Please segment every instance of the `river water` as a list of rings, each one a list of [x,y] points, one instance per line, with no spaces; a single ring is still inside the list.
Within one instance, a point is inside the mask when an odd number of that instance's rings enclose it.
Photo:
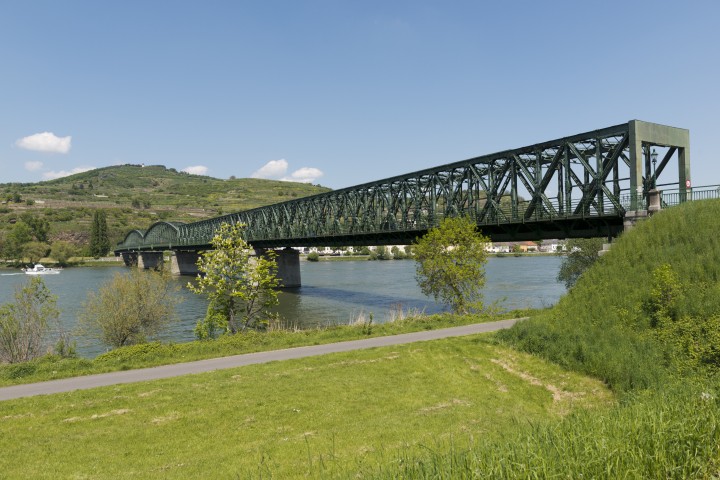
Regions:
[[[281,292],[277,311],[288,324],[300,327],[333,324],[347,324],[363,314],[367,318],[371,313],[375,322],[384,322],[398,309],[437,313],[444,309],[432,299],[422,294],[415,279],[415,262],[410,260],[372,261],[359,260],[355,261],[342,261],[300,262],[303,287]],[[486,286],[484,294],[486,304],[496,301],[503,309],[534,308],[553,305],[565,292],[565,286],[555,281],[562,258],[554,256],[490,257],[486,267]],[[42,277],[50,291],[58,297],[58,306],[61,311],[61,323],[67,332],[75,328],[78,314],[89,291],[95,291],[116,273],[125,271],[125,267],[84,267],[65,269],[61,274]],[[207,305],[205,298],[184,288],[189,277],[178,277],[173,279],[181,288],[178,293],[183,301],[178,307],[179,320],[160,338],[165,341],[183,342],[194,339],[193,329],[198,319],[204,316]],[[28,280],[28,276],[3,269],[0,275],[0,304],[12,301],[14,288]],[[92,357],[107,349],[92,340],[75,336],[79,355]]]

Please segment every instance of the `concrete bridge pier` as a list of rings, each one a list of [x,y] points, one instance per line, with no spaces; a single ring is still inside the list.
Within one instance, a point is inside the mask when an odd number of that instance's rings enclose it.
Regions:
[[[137,264],[139,269],[153,269],[158,270],[162,269],[163,265],[163,258],[164,252],[146,251],[148,252],[139,252]]]
[[[648,210],[638,210],[626,212],[624,219],[624,231],[627,231],[631,229],[639,222],[648,218],[662,209],[661,198],[661,192],[655,189],[648,191]]]
[[[294,249],[288,247],[282,250],[275,250],[276,255],[275,260],[278,268],[277,275],[283,288],[296,288],[301,286],[301,278],[299,258],[299,252]],[[266,249],[256,249],[256,255],[264,255]]]
[[[188,275],[197,276],[199,273],[197,262],[200,256],[199,252],[193,251],[173,251],[170,260],[170,270],[173,275]]]
[[[136,266],[138,263],[138,253],[136,252],[123,252],[121,255],[124,263],[126,267]]]

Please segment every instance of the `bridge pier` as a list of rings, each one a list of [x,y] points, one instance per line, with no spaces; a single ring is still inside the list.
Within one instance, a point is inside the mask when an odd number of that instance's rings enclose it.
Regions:
[[[655,189],[648,191],[648,210],[638,210],[626,212],[623,222],[624,231],[627,231],[631,229],[639,222],[648,218],[662,209],[661,200],[661,192]]]
[[[124,263],[126,267],[136,266],[138,263],[138,253],[136,252],[122,252],[121,255]]]
[[[193,251],[173,251],[170,258],[170,270],[173,275],[188,275],[197,276],[199,273],[197,262],[200,256],[199,252]]]
[[[275,260],[277,267],[277,276],[280,280],[282,288],[296,288],[301,286],[301,276],[299,260],[299,252],[292,248],[288,247],[282,250],[275,250],[276,255]],[[256,255],[264,255],[267,249],[255,249]]]
[[[163,258],[164,252],[146,251],[148,252],[139,252],[138,257],[137,264],[138,268],[143,269],[153,269],[158,270],[162,269],[163,263]]]

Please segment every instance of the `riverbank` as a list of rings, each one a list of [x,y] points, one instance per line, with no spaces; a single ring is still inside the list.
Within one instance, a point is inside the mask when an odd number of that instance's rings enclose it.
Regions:
[[[78,376],[160,366],[227,356],[349,341],[440,329],[525,317],[536,314],[538,310],[524,310],[495,315],[462,315],[442,314],[427,316],[403,317],[399,316],[393,321],[382,324],[373,323],[370,318],[352,325],[323,326],[303,330],[277,327],[265,332],[250,331],[240,335],[226,335],[214,340],[191,341],[184,343],[167,343],[155,342],[113,349],[92,359],[78,358],[64,358],[54,355],[48,355],[29,362],[0,365],[0,386],[6,386],[60,379]]]

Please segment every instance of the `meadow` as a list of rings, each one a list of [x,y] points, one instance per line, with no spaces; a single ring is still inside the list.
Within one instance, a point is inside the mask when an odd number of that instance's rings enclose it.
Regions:
[[[698,201],[661,212],[620,237],[554,308],[530,313],[531,318],[503,332],[274,363],[159,381],[4,402],[0,404],[1,447],[0,470],[10,478],[185,478],[203,476],[223,478],[385,478],[429,479],[484,478],[718,478],[720,474],[720,327],[720,239],[717,235],[720,213],[720,201]],[[352,335],[378,334],[379,326],[360,325]]]

